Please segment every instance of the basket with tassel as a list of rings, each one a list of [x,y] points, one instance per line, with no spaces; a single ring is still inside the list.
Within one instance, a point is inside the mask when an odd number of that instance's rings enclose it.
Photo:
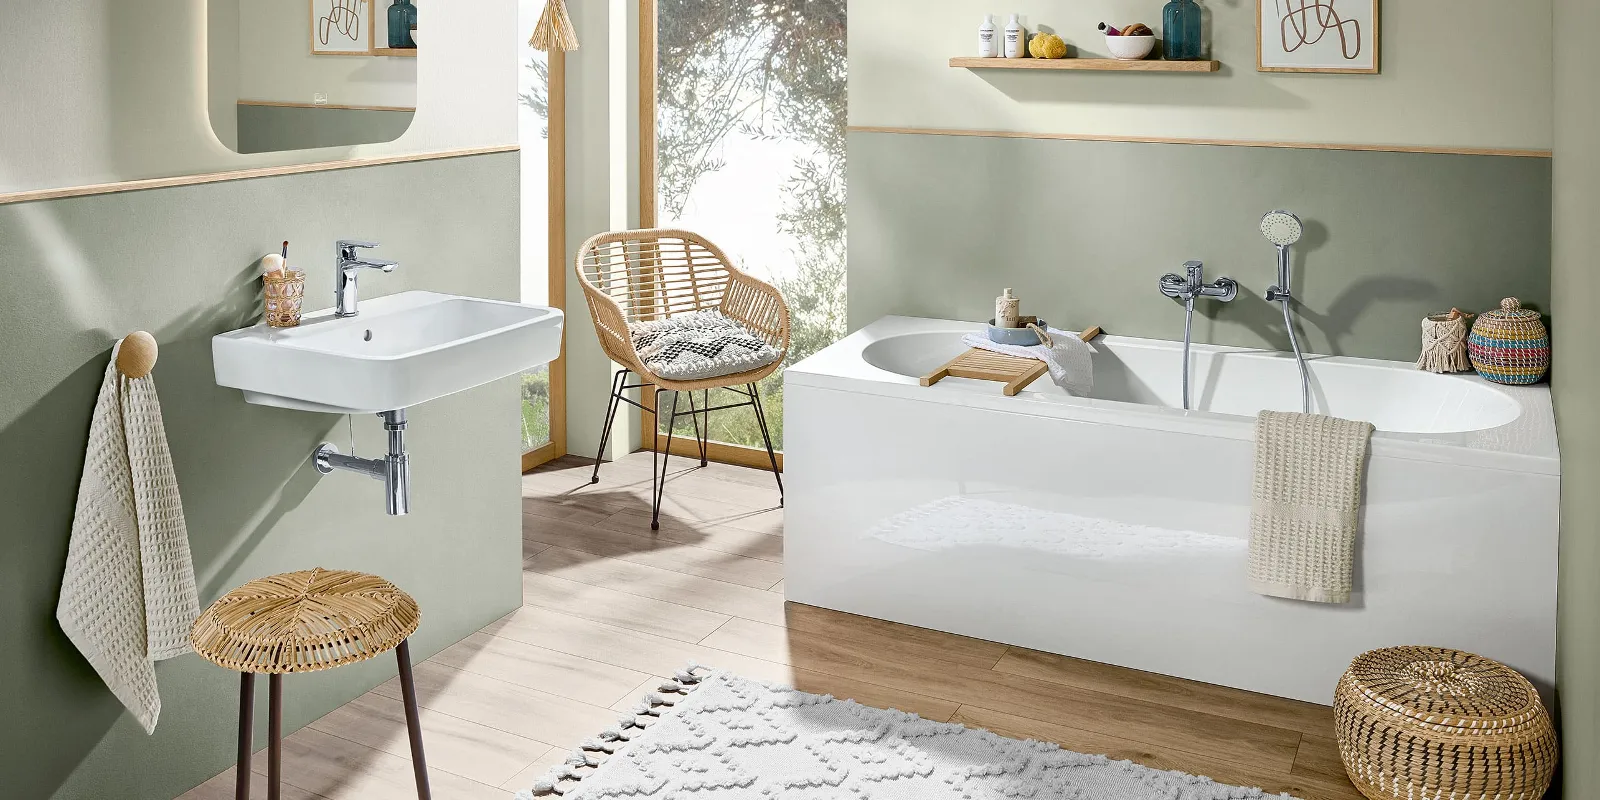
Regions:
[[[1422,321],[1422,350],[1416,365],[1418,369],[1436,373],[1450,373],[1470,371],[1473,367],[1470,361],[1467,342],[1469,334],[1468,321],[1474,316],[1453,308],[1450,313],[1430,315]]]
[[[1500,384],[1523,385],[1536,383],[1543,379],[1550,366],[1551,345],[1548,333],[1539,312],[1523,308],[1517,298],[1505,298],[1500,309],[1481,314],[1468,339],[1469,356],[1472,365],[1483,378]]]
[[[545,8],[538,21],[528,44],[541,52],[578,50],[579,43],[564,0],[547,0]]]

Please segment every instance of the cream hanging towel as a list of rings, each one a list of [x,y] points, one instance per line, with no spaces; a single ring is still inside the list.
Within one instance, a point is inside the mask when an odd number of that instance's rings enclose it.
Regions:
[[[1353,586],[1354,552],[1365,464],[1374,427],[1369,423],[1301,413],[1264,411],[1257,418],[1254,482],[1248,565],[1249,588],[1260,594],[1321,603],[1348,603]]]
[[[65,633],[148,734],[153,732],[161,712],[154,663],[192,651],[187,635],[200,610],[185,523],[153,377],[128,378],[117,370],[118,344],[108,365],[94,411],[85,461],[79,488],[57,618]]]

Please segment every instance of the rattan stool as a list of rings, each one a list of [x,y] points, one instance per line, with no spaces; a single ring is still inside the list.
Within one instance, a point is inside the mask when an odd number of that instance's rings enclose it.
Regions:
[[[202,613],[191,630],[191,641],[197,653],[221,666],[241,673],[236,799],[249,800],[250,788],[255,675],[269,674],[269,732],[268,773],[269,800],[278,800],[281,785],[282,703],[282,674],[325,670],[369,659],[394,648],[396,652],[419,800],[431,800],[407,639],[416,630],[421,615],[415,600],[386,580],[363,573],[317,569],[256,579],[228,593]]]
[[[1337,686],[1334,702],[1340,755],[1350,779],[1365,796],[1374,800],[1414,800],[1418,798],[1450,798],[1454,800],[1540,800],[1550,785],[1558,755],[1556,733],[1533,685],[1519,673],[1493,660],[1460,651],[1429,647],[1398,647],[1371,651],[1356,658]]]

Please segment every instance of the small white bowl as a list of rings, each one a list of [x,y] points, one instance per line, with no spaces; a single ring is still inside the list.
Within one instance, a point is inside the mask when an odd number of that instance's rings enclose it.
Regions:
[[[1121,60],[1142,60],[1148,57],[1154,49],[1156,37],[1152,35],[1134,36],[1117,36],[1105,35],[1105,39],[1108,49],[1114,58]]]

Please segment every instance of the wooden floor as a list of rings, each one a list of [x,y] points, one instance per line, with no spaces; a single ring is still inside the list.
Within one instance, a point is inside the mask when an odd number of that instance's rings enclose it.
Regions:
[[[659,533],[649,531],[650,461],[645,453],[602,467],[600,484],[589,485],[589,467],[582,459],[564,458],[523,477],[525,606],[415,668],[435,798],[508,798],[564,758],[573,745],[614,724],[619,712],[690,659],[744,675],[991,730],[1006,736],[1054,741],[1067,748],[1318,800],[1361,800],[1339,766],[1329,708],[1179,680],[783,602],[781,512],[770,473],[674,458]],[[394,680],[291,735],[285,742],[286,800],[414,797],[406,736]],[[199,800],[231,798],[232,770],[183,796]],[[257,754],[255,797],[264,797],[264,754]]]

